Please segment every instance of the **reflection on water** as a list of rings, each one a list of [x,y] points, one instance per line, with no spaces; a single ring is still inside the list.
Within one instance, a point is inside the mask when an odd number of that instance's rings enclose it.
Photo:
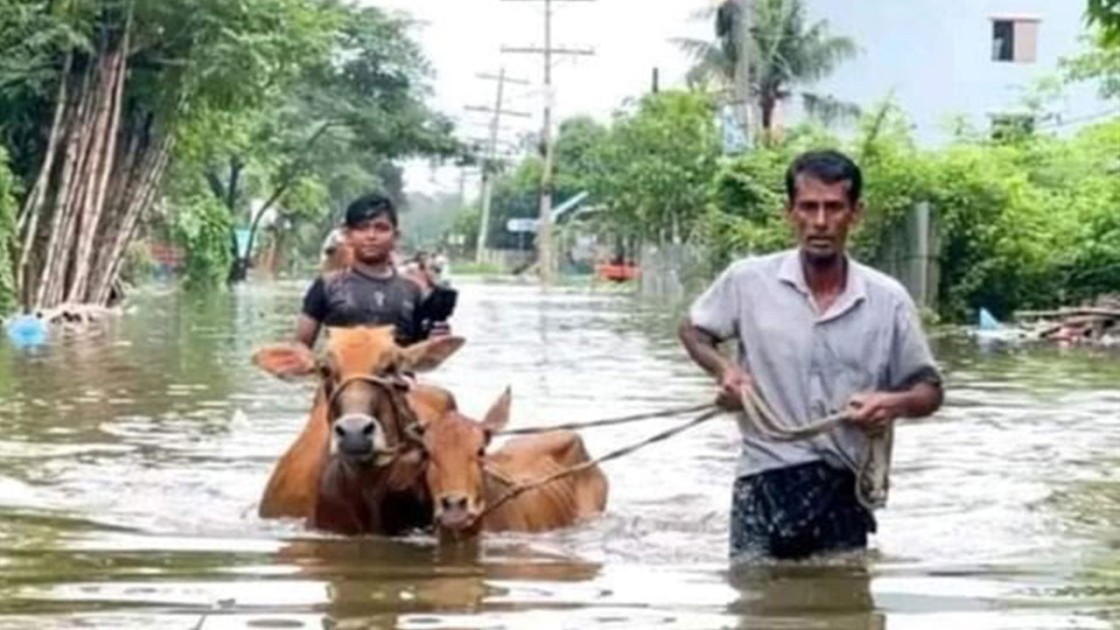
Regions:
[[[1120,355],[1081,350],[981,348],[951,338],[937,341],[952,387],[947,407],[933,419],[902,426],[896,441],[892,496],[869,554],[804,563],[731,569],[726,562],[727,513],[737,433],[732,421],[707,424],[606,466],[611,485],[608,513],[599,520],[559,533],[491,537],[477,549],[438,550],[427,536],[398,540],[332,538],[306,531],[296,522],[263,522],[255,516],[256,501],[274,461],[302,426],[312,383],[282,383],[254,370],[247,358],[257,344],[289,336],[303,284],[244,286],[232,295],[188,297],[172,291],[139,296],[130,314],[89,338],[57,340],[44,349],[22,352],[0,344],[0,628],[403,628],[787,628],[1103,628],[1120,626],[1120,488],[1115,471],[1120,470]],[[514,391],[512,426],[587,420],[704,401],[709,383],[685,359],[673,338],[673,315],[615,292],[565,288],[547,293],[517,284],[465,284],[455,326],[469,343],[433,377],[454,390],[467,414],[480,414],[508,383]],[[673,419],[585,432],[594,455],[671,426]]]

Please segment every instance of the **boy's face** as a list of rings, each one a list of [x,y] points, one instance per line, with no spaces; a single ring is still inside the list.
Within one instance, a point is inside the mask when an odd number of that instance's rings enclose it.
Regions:
[[[396,245],[398,232],[386,215],[382,214],[376,216],[346,230],[347,239],[353,251],[355,259],[359,262],[366,264],[382,264],[389,261],[392,252]]]

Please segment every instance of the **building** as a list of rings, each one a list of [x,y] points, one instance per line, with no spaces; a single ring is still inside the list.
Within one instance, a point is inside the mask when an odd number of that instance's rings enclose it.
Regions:
[[[1037,80],[1057,74],[1061,58],[1075,56],[1089,47],[1081,40],[1086,31],[1083,0],[806,0],[811,21],[827,19],[831,34],[851,37],[861,49],[859,56],[841,65],[835,73],[807,89],[869,108],[891,95],[915,126],[915,136],[921,144],[936,145],[951,137],[950,121],[958,114],[978,129],[985,130],[1002,123],[1019,124],[1040,129],[1073,130],[1085,123],[1120,113],[1120,104],[1101,100],[1093,83],[1065,86],[1060,97],[1045,108],[1054,117],[1043,120],[1031,120],[1023,101]],[[790,103],[788,120],[800,116],[797,103]]]

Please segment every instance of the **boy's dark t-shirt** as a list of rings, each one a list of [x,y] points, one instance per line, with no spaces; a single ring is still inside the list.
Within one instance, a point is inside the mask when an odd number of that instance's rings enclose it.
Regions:
[[[383,278],[373,277],[352,268],[318,277],[306,293],[303,304],[303,313],[326,326],[335,327],[345,327],[361,325],[395,325],[398,343],[406,345],[425,339],[420,313],[421,289],[417,284],[396,274]]]

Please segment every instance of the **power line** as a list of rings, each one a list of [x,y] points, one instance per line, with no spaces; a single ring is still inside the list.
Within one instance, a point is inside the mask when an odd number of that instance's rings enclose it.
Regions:
[[[1114,116],[1120,116],[1120,109],[1113,109],[1104,111],[1089,115],[1074,118],[1059,120],[1055,122],[1039,124],[1036,128],[1041,129],[1049,129],[1060,128],[1086,122],[1091,122]]]
[[[487,74],[479,74],[480,79],[496,81],[496,94],[494,108],[478,107],[467,107],[468,110],[492,113],[486,154],[482,167],[482,204],[479,229],[476,244],[476,263],[481,264],[483,260],[489,228],[489,220],[492,191],[492,177],[497,154],[498,136],[500,129],[502,115],[527,118],[532,117],[529,113],[503,109],[505,87],[507,83],[525,85],[530,83],[526,80],[508,77],[503,66],[497,75]]]

